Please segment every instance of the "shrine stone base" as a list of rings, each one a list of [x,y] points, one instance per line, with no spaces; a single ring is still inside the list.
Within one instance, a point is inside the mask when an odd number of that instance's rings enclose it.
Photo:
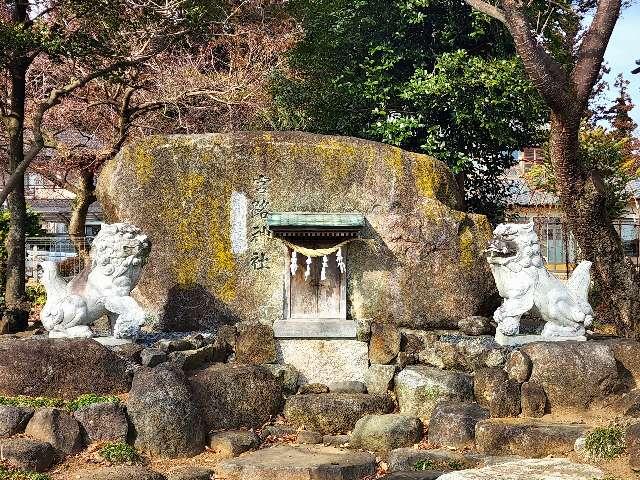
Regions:
[[[587,340],[586,336],[548,336],[533,334],[527,334],[508,336],[496,331],[495,338],[497,343],[503,346],[517,346],[537,342],[552,342],[575,341],[585,341]]]
[[[368,368],[368,344],[357,340],[346,340],[342,339],[330,340],[306,339],[276,339],[277,363],[293,365],[300,373],[300,384],[317,383],[327,384],[342,381],[355,381],[364,382],[366,372]]]

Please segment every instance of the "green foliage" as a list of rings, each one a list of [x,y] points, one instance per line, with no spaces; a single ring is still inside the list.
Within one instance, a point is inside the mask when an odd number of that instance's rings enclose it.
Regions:
[[[20,396],[10,397],[0,396],[0,405],[5,405],[36,408],[60,407],[64,407],[64,402],[61,398],[43,397],[36,397]]]
[[[110,395],[106,396],[102,396],[91,393],[82,395],[74,400],[69,402],[65,407],[70,411],[75,411],[93,404],[102,403],[111,403],[118,404],[122,401],[118,398],[120,397]]]
[[[472,11],[464,2],[452,0],[400,0],[391,2],[380,0],[292,0],[291,13],[302,23],[305,38],[290,52],[290,70],[277,72],[273,80],[275,106],[272,112],[272,127],[282,129],[301,129],[318,133],[351,135],[389,143],[410,150],[431,154],[447,163],[464,181],[466,199],[472,210],[498,215],[505,185],[497,179],[515,161],[510,152],[543,140],[547,111],[534,88],[526,78],[521,64],[515,55],[511,39],[503,27]]]
[[[606,427],[598,427],[589,432],[586,436],[585,441],[585,449],[590,456],[594,458],[607,460],[615,458],[622,454],[625,448],[624,439],[624,432],[622,428],[616,425]]]
[[[11,469],[7,467],[0,465],[0,480],[51,480],[50,476],[46,475],[46,474],[29,471]]]
[[[43,306],[46,302],[46,290],[43,284],[39,283],[30,283],[26,285],[26,292],[27,298],[30,304],[34,306]]]
[[[131,463],[139,460],[139,456],[135,448],[126,443],[118,442],[116,443],[108,443],[99,450],[99,455],[109,462],[114,464]]]
[[[633,178],[632,171],[629,160],[625,155],[625,148],[628,138],[618,138],[615,132],[609,132],[602,127],[590,127],[586,125],[580,131],[579,161],[584,171],[593,173],[602,181],[606,197],[606,206],[611,218],[617,218],[622,214],[627,205],[629,197],[629,192],[626,187],[628,182]],[[557,188],[556,180],[548,153],[548,147],[545,147],[545,159],[543,163],[532,167],[526,178],[533,188],[555,193]]]
[[[414,466],[414,470],[419,471],[426,471],[430,470],[441,471],[453,471],[460,470],[464,469],[464,465],[460,461],[454,460],[438,460],[428,459],[426,460],[417,461]]]

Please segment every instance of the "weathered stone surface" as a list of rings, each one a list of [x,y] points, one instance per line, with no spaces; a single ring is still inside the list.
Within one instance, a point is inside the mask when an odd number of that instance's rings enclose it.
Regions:
[[[308,383],[310,384],[302,385],[298,390],[297,394],[320,394],[329,393],[329,386],[319,383]]]
[[[381,477],[381,480],[434,480],[440,477],[443,473],[441,471],[430,470],[426,471],[402,472],[396,472],[384,475]]]
[[[276,346],[278,363],[293,365],[300,373],[300,384],[321,383],[326,385],[336,381],[364,381],[366,372],[369,364],[367,343],[355,340],[316,340],[276,339]]]
[[[318,432],[306,430],[302,430],[298,432],[297,439],[297,443],[302,444],[318,444],[323,443],[323,435]]]
[[[460,320],[458,323],[458,329],[463,333],[467,335],[478,336],[492,334],[494,329],[490,319],[483,316],[470,316]]]
[[[141,364],[141,353],[144,349],[144,345],[133,343],[125,343],[114,348],[114,350],[119,356],[123,357],[136,364]]]
[[[350,442],[351,435],[343,434],[341,435],[323,435],[322,440],[322,444],[329,445],[339,447],[346,445]]]
[[[214,473],[212,469],[195,466],[186,466],[180,467],[171,470],[165,474],[167,480],[211,480],[213,473]]]
[[[260,432],[260,437],[263,441],[270,436],[275,438],[289,436],[296,436],[298,429],[294,427],[286,425],[280,424],[275,425],[267,425],[262,428]]]
[[[284,392],[290,394],[295,393],[298,389],[299,380],[300,374],[294,366],[285,364],[264,364],[263,366],[269,370],[281,383]]]
[[[603,341],[601,343],[610,347],[618,364],[620,376],[626,380],[631,388],[640,387],[640,343],[634,340],[630,339],[617,338]]]
[[[506,359],[506,349],[496,342],[493,336],[469,336],[454,334],[456,335],[441,335],[438,341],[427,344],[418,354],[418,359],[422,362],[443,369],[454,369],[472,372],[481,368],[502,366]]]
[[[629,466],[634,471],[640,471],[640,424],[634,424],[627,427],[625,434],[625,439],[626,451],[629,456]]]
[[[498,389],[502,384],[508,380],[508,375],[503,369],[494,367],[495,368],[486,368],[476,371],[474,377],[474,395],[478,403],[482,406],[486,408],[492,403]]]
[[[70,454],[79,451],[83,445],[80,424],[71,416],[66,412],[62,410],[54,408],[45,408],[35,412],[28,424],[25,431],[26,435],[36,440],[49,443],[57,450],[65,454]]]
[[[121,405],[107,402],[94,404],[85,407],[73,413],[75,418],[81,425],[83,433],[84,441],[87,444],[103,441],[110,442],[126,442],[128,431],[128,422],[124,407]]]
[[[141,353],[141,362],[143,366],[150,367],[154,367],[168,360],[168,356],[166,352],[162,350],[155,348],[146,348]]]
[[[297,426],[317,431],[324,434],[345,433],[352,430],[358,420],[366,414],[380,414],[387,413],[393,409],[393,404],[388,397],[368,394],[338,393],[294,395],[287,399],[284,412],[288,421]]]
[[[193,343],[187,339],[163,339],[158,341],[155,345],[156,348],[168,354],[173,352],[180,351],[190,350],[195,348]]]
[[[415,471],[417,462],[424,462],[432,465],[434,470],[447,471],[452,470],[453,466],[457,467],[470,468],[478,463],[474,460],[470,460],[461,454],[451,450],[445,449],[423,450],[412,448],[401,448],[390,451],[388,459],[389,467],[390,472]]]
[[[371,336],[369,344],[369,359],[372,364],[391,364],[400,351],[400,344],[401,338],[399,329],[395,324],[385,323],[387,324],[376,323],[372,323],[371,328]]]
[[[253,431],[238,430],[234,431],[225,431],[212,434],[209,438],[208,443],[211,450],[222,458],[231,458],[258,447],[260,443],[258,436]]]
[[[374,473],[376,469],[375,459],[371,454],[363,452],[344,451],[333,447],[317,446],[293,446],[282,445],[250,453],[234,459],[224,461],[217,465],[216,470],[217,475],[226,480],[314,480],[318,479],[329,480],[359,480]]]
[[[521,387],[521,404],[522,414],[526,417],[531,417],[538,418],[544,416],[546,405],[546,395],[542,386],[535,382],[524,382]]]
[[[489,402],[489,410],[492,417],[517,417],[520,413],[521,408],[520,385],[517,381],[509,379],[497,386],[495,391]]]
[[[401,413],[413,415],[423,419],[428,419],[439,400],[473,401],[473,382],[470,376],[462,372],[450,371],[443,371],[433,367],[417,366],[409,366],[395,376],[395,391]]]
[[[34,413],[34,410],[30,408],[17,407],[6,405],[0,405],[0,437],[9,437],[19,433],[23,433],[29,420]]]
[[[456,327],[459,318],[480,313],[495,288],[482,252],[491,233],[487,218],[454,210],[462,207],[455,179],[444,164],[427,156],[406,152],[390,146],[352,138],[319,136],[298,132],[241,132],[235,133],[145,138],[129,146],[103,168],[97,190],[107,221],[127,218],[148,234],[155,248],[137,288],[147,304],[159,312],[162,326],[186,329],[246,321],[264,321],[270,324],[282,316],[282,243],[270,240],[263,245],[267,267],[257,271],[251,267],[247,228],[231,231],[232,219],[247,218],[252,201],[259,201],[255,180],[266,177],[270,211],[364,212],[368,225],[363,237],[373,239],[375,244],[357,243],[349,244],[348,263],[351,272],[347,288],[352,294],[351,313],[353,318],[394,319],[398,324],[437,327]],[[376,261],[371,263],[372,251],[376,251]]]
[[[489,418],[489,412],[475,403],[443,402],[438,404],[434,410],[429,423],[428,438],[430,443],[433,444],[447,447],[460,448],[469,446],[473,446],[475,437],[475,426],[478,421]]]
[[[0,340],[0,394],[10,396],[22,395],[62,397],[66,399],[73,399],[84,393],[122,393],[129,390],[131,379],[125,360],[92,339],[21,339],[9,338]]]
[[[255,428],[260,427],[280,412],[283,404],[282,388],[279,382],[268,369],[261,366],[234,364],[215,364],[195,372],[188,378],[191,385],[207,430],[234,429],[242,427]]]
[[[187,350],[171,352],[169,355],[169,359],[176,365],[185,370],[193,370],[199,368],[208,363],[222,360],[223,357],[214,344],[209,344],[194,350]]]
[[[504,368],[510,379],[517,381],[519,383],[523,383],[527,381],[531,373],[532,364],[530,359],[526,354],[518,350],[514,350],[509,356]]]
[[[497,465],[475,469],[451,472],[439,477],[439,480],[485,480],[490,479],[513,480],[591,480],[603,478],[604,474],[601,470],[589,465],[574,463],[562,458],[551,458],[549,459],[525,459],[513,462],[501,463]]]
[[[397,448],[409,446],[419,442],[422,438],[423,434],[423,425],[420,419],[411,416],[398,414],[388,414],[386,415],[367,415],[357,421],[352,433],[350,443],[351,447],[375,451],[388,451]]]
[[[397,367],[394,365],[378,365],[374,364],[369,367],[366,376],[366,385],[368,393],[383,395],[393,388],[393,381]]]
[[[540,384],[543,388],[547,396],[548,405],[550,409],[567,407],[580,408],[587,408],[593,401],[601,399],[614,392],[619,385],[619,379],[616,365],[616,361],[611,348],[604,344],[595,342],[543,342],[527,345],[521,349],[531,360],[533,365],[530,380]]]
[[[276,362],[276,350],[273,330],[271,326],[256,322],[251,323],[241,323],[237,325],[236,351],[236,361],[240,363],[255,364],[272,363]]]
[[[134,377],[133,384],[127,400],[127,409],[135,438],[135,445],[139,450],[166,457],[176,457],[196,455],[204,449],[205,435],[201,412],[198,408],[183,371],[169,364],[163,364],[152,369],[145,368],[137,371]]]
[[[87,479],[96,480],[166,480],[166,477],[159,473],[142,466],[114,466],[110,467],[103,467],[95,469],[89,469],[77,472],[71,477],[75,480],[83,480]]]
[[[635,389],[622,395],[614,404],[614,408],[622,414],[622,415],[630,417],[640,417],[640,389]]]
[[[50,468],[55,458],[55,450],[49,443],[25,438],[11,438],[9,439],[0,439],[0,448],[2,451],[3,460],[11,467],[18,469],[42,472]]]
[[[585,425],[559,424],[530,420],[511,420],[492,419],[480,421],[476,425],[476,444],[479,452],[494,455],[518,455],[529,458],[538,458],[550,455],[563,455],[573,451],[576,439],[585,433],[589,429]]]
[[[339,393],[367,393],[367,389],[366,385],[362,382],[352,381],[344,381],[340,382],[334,382],[328,385],[330,392]]]

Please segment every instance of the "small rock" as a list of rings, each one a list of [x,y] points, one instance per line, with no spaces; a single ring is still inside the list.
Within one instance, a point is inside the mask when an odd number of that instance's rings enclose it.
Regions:
[[[260,443],[258,436],[253,431],[238,430],[233,431],[225,431],[212,434],[209,438],[209,448],[215,453],[219,455],[223,458],[231,458],[258,447]]]
[[[374,394],[382,395],[393,389],[393,380],[396,370],[396,365],[386,365],[374,364],[369,367],[366,376],[366,387],[368,392]]]
[[[169,359],[178,366],[184,370],[193,370],[202,367],[204,364],[222,360],[214,344],[210,344],[195,350],[190,350],[176,351],[169,354]]]
[[[318,444],[323,443],[323,435],[314,431],[302,430],[298,432],[297,439],[297,443],[302,444]]]
[[[371,328],[371,338],[369,344],[369,359],[372,364],[391,364],[400,351],[400,344],[401,338],[399,329],[396,325],[388,323],[383,324],[379,323],[372,323]]]
[[[86,444],[103,441],[108,442],[126,442],[128,431],[128,422],[124,407],[121,405],[108,402],[89,405],[74,412],[74,417],[82,426],[84,436],[84,440]]]
[[[29,420],[34,415],[34,410],[30,408],[17,407],[6,405],[0,405],[0,437],[10,437],[19,433],[23,433]]]
[[[167,361],[168,357],[166,352],[162,350],[153,348],[146,348],[141,353],[141,362],[143,366],[150,367],[154,367],[158,365]]]
[[[365,384],[361,382],[357,381],[343,381],[339,382],[335,382],[328,385],[329,391],[335,393],[367,393],[367,388]]]
[[[521,387],[521,402],[522,414],[527,417],[531,417],[538,418],[544,416],[546,405],[546,395],[542,386],[534,382],[524,382]]]
[[[167,480],[210,480],[214,472],[210,469],[196,466],[185,466],[184,467],[180,467],[171,470],[165,474]]]
[[[115,353],[122,357],[123,357],[136,364],[141,364],[141,353],[144,349],[144,345],[133,343],[125,343],[114,348]]]
[[[177,351],[181,351],[194,349],[194,345],[190,341],[186,339],[165,339],[158,341],[155,345],[156,348],[165,352],[168,354],[169,353]]]
[[[509,356],[506,364],[504,365],[509,378],[519,383],[525,383],[529,378],[531,373],[532,363],[528,356],[524,353],[518,350],[514,350]]]
[[[385,415],[367,415],[357,421],[352,433],[350,444],[352,448],[361,448],[366,450],[387,451],[397,448],[409,446],[419,442],[422,438],[423,432],[423,424],[419,418],[406,415],[396,414],[389,414]]]
[[[17,469],[41,472],[48,470],[54,461],[55,456],[55,452],[50,443],[23,438],[11,438],[9,439],[0,439],[0,448],[3,460],[11,467]]]
[[[433,444],[447,447],[460,448],[469,446],[473,446],[475,438],[475,426],[478,421],[489,418],[489,412],[475,403],[443,402],[438,404],[434,410],[429,423],[428,436],[429,442]]]
[[[325,385],[318,383],[311,383],[300,386],[298,390],[298,394],[320,394],[329,393],[329,387]]]
[[[286,402],[284,411],[286,419],[295,426],[314,430],[324,434],[345,433],[352,430],[359,419],[367,414],[381,414],[390,412],[393,408],[393,402],[387,397],[368,394],[342,393],[329,393],[317,395],[310,394],[304,395],[295,395],[289,398]]]
[[[166,477],[159,473],[140,466],[114,466],[110,467],[103,467],[95,469],[89,469],[78,471],[71,476],[72,480],[84,480],[88,479],[95,480],[166,480]]]
[[[395,376],[395,391],[401,413],[412,415],[425,419],[429,419],[437,403],[444,400],[473,401],[473,385],[472,378],[463,372],[451,371],[444,371],[436,368],[423,366],[409,366]]]
[[[482,316],[471,316],[460,320],[458,323],[458,327],[461,332],[467,335],[476,336],[484,335],[493,333],[493,327],[490,319],[486,317]]]
[[[237,333],[235,349],[236,357],[236,362],[241,363],[258,365],[266,363],[276,363],[276,350],[273,330],[271,326],[255,322],[253,323],[241,323],[237,325]]]
[[[28,424],[25,431],[26,435],[34,439],[51,444],[55,449],[60,451],[65,454],[70,454],[78,451],[83,447],[81,429],[80,425],[74,418],[64,411],[56,408],[45,408],[35,412]]]
[[[508,380],[508,375],[502,368],[484,368],[475,372],[474,381],[474,395],[478,403],[485,408],[489,408],[489,406],[493,401],[493,399],[499,386]]]
[[[269,436],[279,438],[290,435],[294,435],[297,434],[297,430],[295,427],[284,425],[267,425],[262,428],[259,436],[262,441],[266,440]]]
[[[281,382],[284,392],[290,394],[296,393],[298,386],[300,374],[294,366],[287,364],[264,364],[263,366],[271,371],[272,374]]]
[[[190,342],[192,346],[192,349],[196,350],[200,349],[204,347],[208,344],[210,343],[203,335],[199,333],[195,333],[186,338],[186,340]]]
[[[388,460],[390,472],[398,472],[415,471],[417,462],[423,462],[431,465],[431,468],[435,470],[452,470],[452,467],[461,468],[470,468],[478,463],[467,459],[462,455],[454,451],[446,449],[423,450],[412,448],[399,448],[389,452]]]
[[[520,384],[514,380],[507,380],[498,386],[489,404],[489,409],[491,416],[500,418],[505,417],[517,417],[520,413],[521,408],[520,401]]]
[[[340,447],[350,442],[350,435],[343,434],[345,435],[324,435],[322,438],[322,444],[329,445],[333,446]]]

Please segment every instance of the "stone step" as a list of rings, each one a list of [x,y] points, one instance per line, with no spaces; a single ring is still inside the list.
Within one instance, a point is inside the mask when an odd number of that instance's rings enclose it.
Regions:
[[[528,458],[539,458],[551,455],[564,455],[574,450],[574,443],[581,436],[586,433],[588,429],[587,425],[554,423],[528,419],[490,419],[481,421],[476,424],[476,444],[479,452],[492,455],[516,455]]]
[[[485,480],[489,479],[512,480],[591,480],[603,478],[603,472],[597,468],[589,465],[572,463],[568,459],[560,458],[546,458],[544,459],[528,459],[498,464],[477,469],[462,470],[448,473],[437,478],[441,480]]]
[[[279,445],[273,447],[245,454],[235,458],[219,463],[216,468],[216,475],[227,480],[309,480],[322,478],[324,480],[358,480],[375,473],[376,469],[375,457],[369,453],[344,450],[332,447],[318,446],[301,446]]]

